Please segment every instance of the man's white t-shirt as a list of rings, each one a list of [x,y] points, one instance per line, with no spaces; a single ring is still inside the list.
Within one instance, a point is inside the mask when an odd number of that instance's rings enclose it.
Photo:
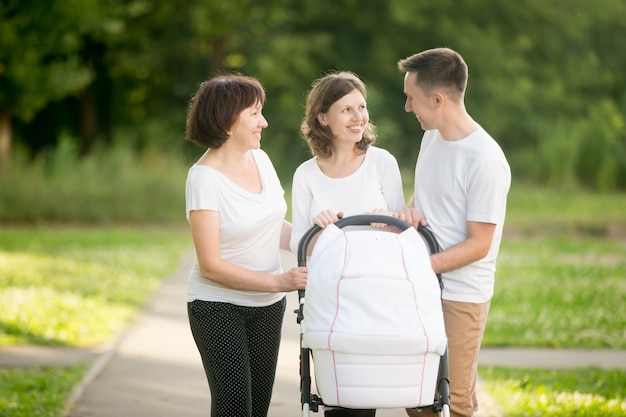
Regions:
[[[493,295],[496,260],[501,240],[506,208],[506,201],[511,181],[510,167],[500,147],[490,135],[478,125],[476,130],[464,139],[456,141],[447,141],[442,138],[438,130],[429,130],[424,133],[416,165],[415,176],[415,203],[417,211],[425,218],[443,250],[455,245],[466,239],[468,221],[497,224],[490,249],[486,257],[462,268],[442,274],[444,284],[443,299],[455,301],[481,303],[487,302]]]
[[[313,157],[300,165],[295,171],[292,184],[292,222],[293,226],[290,243],[291,250],[296,254],[300,239],[313,224],[312,219],[321,211],[331,209],[336,213],[343,212],[345,217],[370,212],[375,209],[386,209],[392,211],[396,211],[404,208],[404,197],[400,172],[396,159],[386,150],[371,146],[367,150],[361,166],[351,175],[341,178],[330,178],[321,171],[317,163],[317,157]]]
[[[282,272],[279,244],[281,231],[287,207],[284,197],[284,191],[274,168],[268,156],[263,150],[252,150],[262,184],[261,194],[252,193],[239,187],[218,171],[205,165],[193,165],[189,170],[186,183],[186,206],[187,220],[191,210],[210,210],[219,212],[220,222],[220,248],[222,260],[232,263],[251,270],[276,274]],[[265,306],[273,304],[284,297],[284,293],[272,293],[237,290],[223,286],[203,277],[200,272],[196,255],[188,280],[187,301],[197,300],[224,302],[245,306]]]

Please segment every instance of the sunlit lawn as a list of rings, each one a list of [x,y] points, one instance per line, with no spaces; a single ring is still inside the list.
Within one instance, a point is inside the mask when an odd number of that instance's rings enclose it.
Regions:
[[[548,236],[525,239],[505,239],[499,256],[495,291],[483,344],[490,346],[606,348],[626,348],[626,244],[626,240],[610,240],[593,237],[579,237],[573,238]]]
[[[15,369],[0,369],[0,417],[35,417],[44,416],[48,417],[60,416],[65,407],[67,399],[75,386],[80,380],[86,369],[86,365],[80,364],[63,368]]]
[[[590,368],[567,370],[551,370],[490,367],[481,367],[480,372],[487,388],[502,408],[506,417],[564,417],[577,416],[620,417],[626,415],[626,370],[602,370],[595,368]]]
[[[0,345],[29,343],[51,345],[93,346],[109,341],[133,317],[149,295],[168,273],[172,272],[180,262],[182,252],[190,247],[190,238],[185,228],[166,230],[107,228],[84,229],[78,228],[47,228],[19,229],[3,228],[0,238],[0,338]]]
[[[552,193],[548,190],[529,190],[519,194],[513,193],[509,201],[508,232],[503,241],[499,257],[495,291],[483,345],[494,346],[625,349],[626,342],[626,195],[592,195],[584,193]],[[480,367],[480,373],[487,389],[501,406],[506,417],[626,416],[626,371],[583,368],[556,370]]]
[[[585,194],[571,196],[568,204],[563,204],[561,196],[550,192],[529,190],[526,197],[513,192],[509,204],[508,234],[504,239],[499,257],[495,296],[493,300],[484,345],[578,348],[626,348],[626,239],[619,239],[620,230],[626,230],[626,219],[620,207],[626,207],[626,198],[621,194],[594,199]],[[147,297],[178,264],[182,253],[192,248],[188,230],[184,227],[163,230],[142,228],[2,228],[0,239],[0,345],[27,343],[50,345],[91,346],[106,342],[129,322],[145,302]],[[624,415],[625,372],[579,369],[563,372],[490,368],[480,368],[486,387],[505,408],[507,416],[612,416]],[[60,415],[64,402],[74,383],[79,380],[84,368],[72,367],[66,369],[0,370],[0,416]],[[40,388],[40,395],[24,401],[26,391]]]
[[[92,346],[110,341],[136,314],[152,291],[179,265],[182,253],[192,247],[188,232],[185,227],[171,229],[125,228],[66,228],[36,228],[20,229],[4,228],[0,234],[0,345],[24,344]],[[0,369],[0,417],[61,416],[71,390],[82,377],[86,366],[83,364],[66,368]]]

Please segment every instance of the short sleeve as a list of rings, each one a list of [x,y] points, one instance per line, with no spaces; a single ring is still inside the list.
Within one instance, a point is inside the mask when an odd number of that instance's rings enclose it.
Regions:
[[[299,242],[301,238],[311,226],[310,217],[311,206],[313,197],[307,179],[306,168],[307,162],[298,168],[294,174],[292,182],[292,231],[290,241],[290,248],[293,253],[297,253]]]
[[[219,196],[215,179],[211,168],[202,166],[194,165],[189,169],[186,184],[186,216],[188,221],[190,211],[195,210],[208,210],[219,211]]]
[[[472,221],[500,224],[504,222],[506,207],[507,195],[510,187],[511,177],[510,171],[508,165],[498,160],[486,160],[477,165],[469,177],[467,220]]]
[[[382,191],[388,205],[388,210],[394,212],[403,209],[405,206],[404,194],[400,170],[396,159],[392,154],[385,150],[381,153],[384,157],[384,169],[381,180],[382,184]]]

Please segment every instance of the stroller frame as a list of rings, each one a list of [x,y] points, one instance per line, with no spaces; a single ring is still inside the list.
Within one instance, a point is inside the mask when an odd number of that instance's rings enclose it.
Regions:
[[[300,339],[300,377],[301,409],[303,417],[309,417],[311,411],[318,412],[320,405],[324,405],[323,398],[311,392],[311,364],[312,350],[302,345],[303,332],[301,326]],[[416,409],[429,409],[443,417],[449,417],[450,413],[449,375],[448,364],[448,353],[447,346],[444,353],[440,358],[437,377],[435,397],[431,406],[420,407]],[[350,226],[366,226],[376,223],[386,224],[403,231],[413,226],[395,217],[384,215],[368,215],[356,215],[343,218],[334,223],[339,229]],[[314,225],[304,234],[299,243],[297,254],[298,266],[306,266],[308,245],[316,234],[323,230],[320,226]],[[428,229],[420,225],[417,230],[424,240],[431,254],[439,252],[440,247],[433,233]],[[304,317],[305,290],[298,290],[299,308],[294,310],[297,322],[300,326]],[[442,275],[438,274],[439,288],[443,289]]]

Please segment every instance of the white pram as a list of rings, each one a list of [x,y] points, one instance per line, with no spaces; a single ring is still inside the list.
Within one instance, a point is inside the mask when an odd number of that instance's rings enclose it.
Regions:
[[[308,263],[309,272],[306,291],[299,291],[300,305],[296,311],[301,328],[300,364],[302,416],[308,416],[310,411],[318,412],[318,405],[364,409],[429,407],[445,416],[449,416],[449,387],[447,361],[447,344],[441,304],[441,282],[431,268],[429,254],[439,250],[436,240],[428,229],[421,227],[417,230],[395,217],[376,215],[359,215],[344,218],[324,229],[320,234]],[[315,225],[301,239],[297,253],[299,266],[307,266],[307,245],[321,229]],[[310,354],[314,361],[315,384],[319,395],[311,393]],[[401,233],[369,227],[373,223],[384,223],[399,229]]]

